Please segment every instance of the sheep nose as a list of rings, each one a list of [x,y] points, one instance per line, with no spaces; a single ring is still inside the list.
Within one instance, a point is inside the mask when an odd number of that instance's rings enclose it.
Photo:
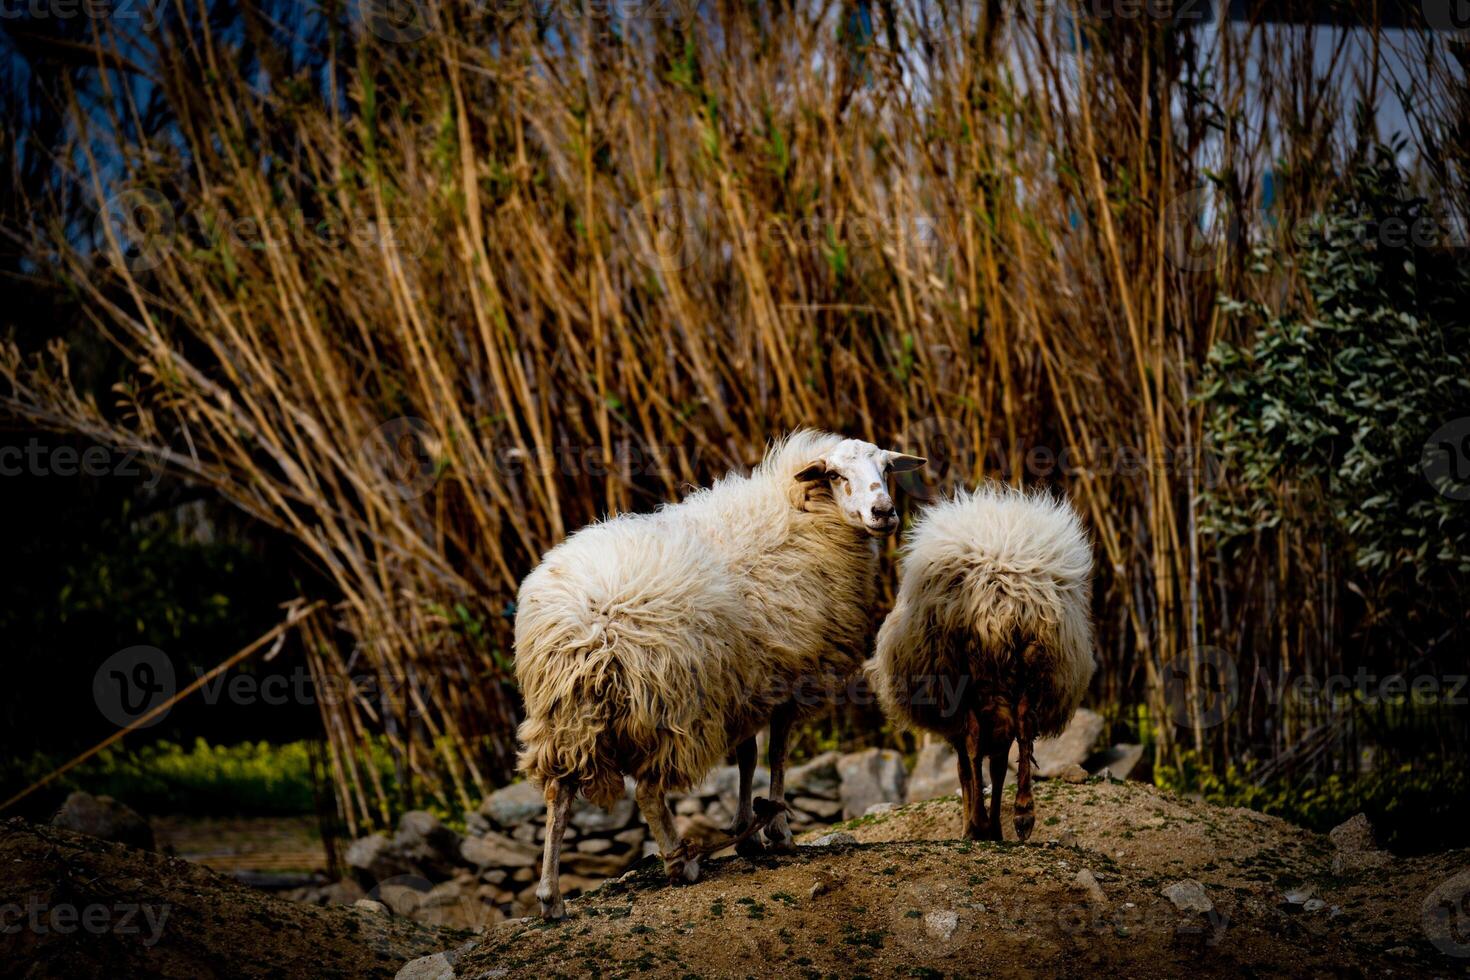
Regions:
[[[895,509],[892,502],[874,504],[872,512],[874,518],[880,520],[887,520],[895,517]]]

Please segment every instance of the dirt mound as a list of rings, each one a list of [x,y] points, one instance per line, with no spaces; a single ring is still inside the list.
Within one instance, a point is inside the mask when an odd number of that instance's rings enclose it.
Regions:
[[[462,943],[469,935],[351,907],[319,908],[272,898],[198,865],[12,818],[0,826],[0,975],[33,978],[121,977],[207,978],[212,977],[392,977],[405,961]]]
[[[951,798],[912,805],[842,825],[850,840],[801,848],[796,856],[715,860],[697,885],[667,889],[653,861],[569,904],[572,917],[556,925],[521,919],[499,925],[454,965],[457,978],[608,974],[739,976],[779,974],[803,976],[1073,975],[1115,968],[1132,976],[1309,975],[1366,972],[1465,975],[1470,969],[1470,940],[1456,918],[1458,896],[1448,896],[1449,922],[1436,911],[1434,894],[1470,865],[1466,851],[1363,867],[1342,859],[1329,839],[1257,813],[1183,800],[1143,784],[1097,782],[1080,785],[1049,783],[1039,787],[1037,832],[1027,845],[961,842],[958,801]]]

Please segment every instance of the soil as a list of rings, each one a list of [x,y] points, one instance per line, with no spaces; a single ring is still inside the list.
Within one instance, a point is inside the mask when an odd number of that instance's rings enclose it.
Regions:
[[[959,841],[961,813],[954,797],[917,804],[843,824],[857,843],[800,848],[797,856],[715,860],[697,885],[667,888],[656,863],[648,860],[620,880],[569,903],[570,918],[554,925],[525,919],[502,923],[454,967],[457,978],[584,975],[882,977],[1085,975],[1116,969],[1128,977],[1386,975],[1470,976],[1470,921],[1463,893],[1470,888],[1470,851],[1389,860],[1387,866],[1334,870],[1335,845],[1327,838],[1263,814],[1182,799],[1142,783],[1093,782],[1079,785],[1051,782],[1038,786],[1036,830],[1028,844]],[[1181,878],[1199,881],[1214,907],[1209,913],[1181,911],[1161,891]],[[1097,880],[1100,897],[1074,883],[1084,868]]]
[[[1114,970],[1130,977],[1228,976],[1470,976],[1470,850],[1409,858],[1338,851],[1330,839],[1258,813],[1185,800],[1141,783],[1039,784],[1036,831],[1028,844],[961,841],[959,802],[949,797],[842,824],[851,841],[812,847],[809,833],[795,855],[707,860],[700,883],[669,888],[654,858],[568,904],[570,917],[558,924],[523,918],[495,925],[453,964],[455,977],[654,976],[934,977],[944,975],[1082,975]],[[469,935],[351,907],[315,907],[274,899],[199,866],[13,820],[0,826],[0,974],[36,977],[111,976],[390,976],[412,958],[462,947]],[[69,932],[19,921],[7,902],[104,908],[102,927]],[[1199,882],[1212,907],[1208,912],[1182,910],[1162,892],[1185,878]],[[126,906],[168,910],[156,935],[140,913],[125,932],[119,923]]]
[[[121,977],[211,978],[216,977],[344,978],[393,977],[404,961],[462,944],[470,935],[348,906],[321,908],[274,898],[197,864],[11,818],[0,823],[0,976],[34,978]]]

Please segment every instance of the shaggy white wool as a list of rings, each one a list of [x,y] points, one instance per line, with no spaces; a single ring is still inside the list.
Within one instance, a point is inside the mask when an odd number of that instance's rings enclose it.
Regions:
[[[968,714],[942,693],[963,689],[967,704],[1012,700],[1011,679],[1032,693],[1037,735],[1057,734],[1064,728],[1083,698],[1095,668],[1090,617],[1091,550],[1079,518],[1069,504],[1044,494],[990,486],[929,507],[910,532],[903,553],[900,585],[894,608],[878,632],[876,663],[870,673],[886,715],[896,722],[949,735],[962,731]]]
[[[515,672],[525,700],[526,717],[519,730],[521,768],[534,782],[573,779],[590,801],[606,806],[622,794],[624,774],[667,790],[681,790],[703,778],[733,744],[755,733],[800,684],[809,692],[855,672],[869,648],[876,583],[876,546],[866,533],[842,518],[829,489],[796,480],[803,467],[843,441],[834,434],[803,429],[772,445],[750,476],[731,475],[653,513],[623,515],[582,529],[551,550],[520,586],[515,633]]]

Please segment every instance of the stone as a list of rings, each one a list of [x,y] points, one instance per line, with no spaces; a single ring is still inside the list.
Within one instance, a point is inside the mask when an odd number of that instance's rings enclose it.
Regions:
[[[479,813],[500,827],[508,829],[544,816],[546,809],[546,801],[542,791],[529,782],[522,781],[496,790],[484,799],[479,808]]]
[[[641,826],[636,826],[615,834],[613,839],[619,843],[634,848],[639,847],[647,837],[647,830]]]
[[[1121,781],[1131,778],[1138,778],[1143,771],[1140,765],[1144,755],[1144,746],[1135,744],[1121,743],[1092,754],[1084,764],[1084,768],[1095,775],[1106,771],[1112,779]]]
[[[703,812],[704,807],[700,800],[695,797],[685,797],[678,800],[674,807],[674,811],[676,815],[689,816]]]
[[[540,850],[532,845],[498,834],[491,833],[479,838],[467,838],[461,843],[460,854],[463,860],[478,867],[524,868],[539,867],[540,859]]]
[[[406,861],[386,836],[380,833],[375,833],[353,841],[348,847],[345,856],[346,863],[360,880],[369,886],[396,876],[415,873],[415,869]]]
[[[1170,883],[1161,890],[1161,894],[1166,898],[1178,909],[1182,911],[1201,913],[1210,913],[1214,907],[1202,884],[1191,878]]]
[[[588,838],[577,843],[575,847],[577,852],[585,854],[601,854],[611,850],[614,846],[613,842],[605,838]]]
[[[541,835],[538,823],[528,822],[517,826],[512,829],[510,835],[515,840],[534,844]]]
[[[841,778],[840,796],[843,804],[843,819],[852,819],[865,813],[872,804],[886,802],[903,803],[907,775],[900,753],[890,749],[871,748],[841,756],[836,765]]]
[[[441,952],[409,961],[395,975],[395,980],[456,980],[454,968],[446,953]]]
[[[147,821],[132,809],[108,796],[95,796],[82,791],[73,791],[66,799],[51,821],[53,826],[146,851],[155,850],[154,835]]]
[[[504,917],[502,913],[480,900],[473,882],[450,881],[437,885],[421,897],[411,916],[417,921],[430,925],[451,928],[477,930],[488,927]]]
[[[739,803],[739,768],[733,764],[714,768],[690,795],[705,798],[713,797],[718,799],[728,813],[732,814],[737,811]],[[768,795],[770,786],[770,774],[767,768],[759,766],[754,770],[752,781],[754,796]]]
[[[1077,872],[1071,883],[1073,888],[1086,894],[1090,902],[1099,904],[1104,903],[1106,899],[1105,895],[1095,876],[1089,869],[1083,868]]]
[[[1104,720],[1098,713],[1083,708],[1078,710],[1062,734],[1055,737],[1037,739],[1034,746],[1035,775],[1041,778],[1056,778],[1068,764],[1080,764],[1090,756],[1093,746],[1102,734],[1104,727]],[[1011,768],[1015,767],[1017,759],[1017,748],[1013,743],[1009,759]]]
[[[1392,861],[1392,855],[1377,846],[1373,828],[1365,813],[1359,813],[1328,832],[1335,848],[1332,863],[1333,873],[1340,875],[1358,871],[1383,867]]]
[[[798,796],[791,803],[797,810],[823,820],[833,820],[842,813],[842,803],[837,800],[831,800],[808,796]]]
[[[490,885],[500,885],[507,879],[508,875],[506,870],[498,868],[492,868],[484,871],[481,875],[481,880]]]
[[[896,804],[889,802],[876,803],[868,807],[863,816],[875,816],[894,811],[897,807]]]
[[[932,741],[920,748],[912,771],[909,775],[906,792],[906,802],[913,803],[955,795],[961,791],[957,756],[954,750],[946,741]]]
[[[1078,784],[1085,783],[1089,777],[1087,772],[1082,766],[1072,763],[1062,768],[1057,777],[1062,781],[1071,784]]]
[[[371,914],[384,915],[390,914],[388,907],[384,903],[371,899],[360,899],[353,902],[352,907]]]
[[[620,873],[630,863],[628,855],[596,855],[572,852],[562,854],[561,867],[569,872],[589,877],[605,878]]]
[[[810,841],[806,846],[815,847],[824,847],[857,844],[857,840],[852,834],[842,831],[837,831],[820,836]]]
[[[614,803],[610,810],[605,810],[579,799],[570,818],[570,824],[586,834],[603,834],[625,829],[634,818],[635,812],[635,802],[631,797],[626,795]]]
[[[836,767],[841,755],[833,750],[819,755],[808,762],[788,769],[785,781],[785,788],[787,796],[808,796],[834,800],[839,798],[841,778]]]
[[[475,947],[476,943],[472,940],[454,949],[414,959],[405,964],[396,972],[394,980],[455,980],[456,975],[454,967],[458,960]]]
[[[457,832],[444,826],[438,818],[428,811],[417,810],[404,813],[400,818],[397,830],[392,840],[392,848],[414,873],[433,879],[452,877],[455,871],[463,866],[460,853],[461,837]]]
[[[925,931],[930,937],[940,941],[946,941],[952,937],[958,926],[958,916],[955,911],[946,909],[928,912],[924,917]]]

